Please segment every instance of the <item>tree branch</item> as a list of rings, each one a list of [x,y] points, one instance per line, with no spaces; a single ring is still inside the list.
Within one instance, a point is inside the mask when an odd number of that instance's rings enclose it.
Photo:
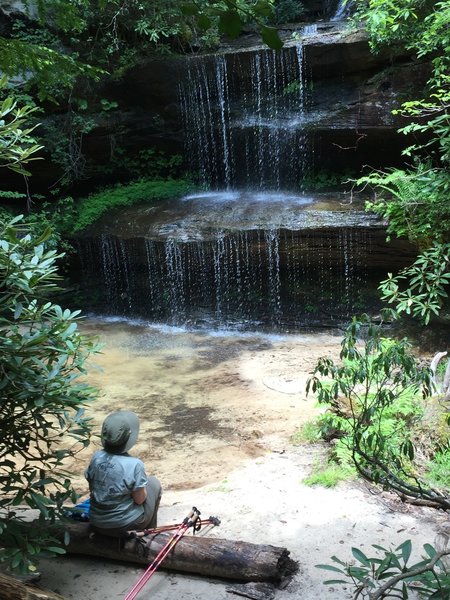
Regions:
[[[444,556],[450,555],[450,550],[446,550],[437,553],[427,564],[412,570],[408,570],[393,577],[384,583],[379,589],[372,593],[369,593],[368,600],[378,600],[382,599],[387,591],[401,581],[405,579],[409,579],[417,576],[423,573],[433,570],[437,562]]]

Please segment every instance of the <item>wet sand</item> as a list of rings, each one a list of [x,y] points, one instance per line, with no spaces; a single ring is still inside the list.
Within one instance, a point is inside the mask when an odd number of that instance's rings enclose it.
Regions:
[[[158,476],[166,489],[192,489],[221,479],[245,460],[285,446],[293,433],[317,411],[313,397],[307,400],[305,391],[306,381],[320,355],[337,355],[340,338],[326,334],[307,334],[294,336],[193,332],[164,327],[151,327],[141,323],[92,321],[83,324],[84,333],[98,336],[103,346],[102,354],[94,356],[88,368],[88,381],[99,390],[99,397],[86,411],[94,420],[96,434],[105,416],[115,410],[134,410],[141,418],[140,438],[133,450],[145,463],[149,472]],[[91,448],[79,455],[76,462],[70,466],[71,472],[77,474],[76,488],[83,494],[88,491],[82,475],[82,464],[99,445],[97,437]]]

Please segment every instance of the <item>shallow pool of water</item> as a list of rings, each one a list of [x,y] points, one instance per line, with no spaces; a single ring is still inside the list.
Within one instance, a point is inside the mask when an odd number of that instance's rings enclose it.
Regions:
[[[83,333],[98,336],[103,346],[102,353],[92,358],[88,367],[88,381],[99,389],[98,399],[87,409],[94,421],[96,434],[105,416],[112,411],[124,409],[136,411],[141,420],[140,437],[132,452],[144,459],[148,472],[158,475],[166,489],[190,488],[226,478],[228,472],[245,460],[275,450],[281,452],[296,429],[316,412],[313,398],[306,399],[305,387],[307,378],[319,356],[338,353],[340,337],[328,334],[306,334],[291,336],[250,333],[192,331],[148,324],[144,322],[97,318],[86,320],[82,326]],[[88,490],[81,473],[91,454],[100,444],[97,437],[93,446],[82,453],[71,469],[78,473],[77,485],[82,494]]]

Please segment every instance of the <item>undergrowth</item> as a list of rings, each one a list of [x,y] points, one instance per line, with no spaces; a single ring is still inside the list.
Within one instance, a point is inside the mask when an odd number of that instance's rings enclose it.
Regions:
[[[383,415],[378,424],[379,430],[384,432],[395,444],[400,445],[403,440],[402,431],[408,430],[408,436],[415,448],[415,456],[410,462],[411,471],[429,485],[445,490],[450,488],[450,448],[446,412],[439,404],[431,399],[426,401],[416,396],[412,397],[407,394],[398,398],[396,402]],[[345,403],[342,403],[338,408],[330,409],[303,425],[291,437],[291,443],[295,446],[310,444],[327,443],[327,456],[323,459],[315,462],[310,475],[301,482],[307,485],[320,485],[324,487],[333,487],[341,481],[347,481],[356,477],[356,470],[353,463],[351,450],[352,440],[351,430],[348,426]]]
[[[96,221],[102,216],[110,211],[122,207],[131,206],[148,200],[178,198],[187,193],[191,188],[191,182],[187,179],[179,179],[153,180],[141,179],[137,181],[104,189],[76,202],[76,208],[74,220],[71,226],[71,233],[78,233]]]
[[[348,481],[355,478],[355,469],[351,467],[348,463],[339,464],[330,460],[324,463],[319,462],[313,466],[313,471],[309,476],[302,480],[302,483],[309,486],[319,485],[328,488],[332,488],[342,481]]]
[[[448,447],[439,451],[434,455],[433,459],[428,462],[426,466],[426,473],[424,478],[429,484],[437,487],[438,488],[450,489],[450,448]]]

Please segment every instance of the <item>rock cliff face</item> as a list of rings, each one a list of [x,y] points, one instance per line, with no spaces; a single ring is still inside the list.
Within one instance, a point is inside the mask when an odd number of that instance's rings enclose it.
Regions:
[[[266,328],[277,331],[293,331],[299,327],[335,326],[345,321],[356,312],[376,312],[379,308],[376,286],[388,271],[404,266],[414,256],[414,248],[399,240],[386,244],[384,224],[358,206],[349,203],[346,197],[334,195],[295,195],[283,193],[204,192],[163,203],[149,203],[107,215],[74,242],[78,249],[76,261],[72,263],[71,273],[79,273],[78,285],[83,294],[82,304],[86,310],[128,317],[136,317],[179,325],[236,328]]]
[[[364,33],[342,29],[342,24],[321,23],[307,35],[302,34],[304,27],[280,30],[286,42],[282,53],[296,52],[301,41],[303,57],[303,73],[308,96],[310,122],[303,122],[300,126],[312,132],[316,169],[357,170],[368,164],[376,167],[400,163],[400,154],[407,141],[395,132],[402,123],[402,118],[394,118],[391,111],[400,104],[406,92],[423,87],[427,74],[427,66],[414,64],[405,57],[392,63],[388,56],[371,54]],[[215,73],[218,54],[207,57],[151,60],[132,70],[121,83],[104,90],[107,96],[117,100],[121,109],[114,116],[110,126],[98,130],[86,140],[85,150],[91,154],[93,148],[105,161],[109,156],[111,136],[131,151],[153,145],[167,152],[183,153],[185,147],[185,124],[182,119],[180,87],[185,82],[190,63],[201,61],[205,78]],[[254,61],[272,51],[262,48],[254,35],[248,35],[233,44],[224,46],[220,55],[234,77],[238,77],[237,87],[249,90],[250,79],[255,77]],[[242,109],[239,98],[229,98],[233,110],[237,113]],[[283,80],[274,83],[282,94]],[[200,81],[191,81],[190,85],[200,85]]]
[[[301,126],[310,132],[309,140],[314,158],[313,171],[325,170],[358,172],[363,164],[377,167],[399,163],[401,151],[408,141],[395,133],[402,120],[394,117],[391,112],[406,95],[423,87],[427,74],[427,66],[413,63],[406,57],[393,59],[385,55],[372,55],[363,32],[348,30],[345,24],[338,22],[320,22],[316,25],[299,25],[285,26],[279,31],[285,42],[284,55],[302,52],[304,83],[310,121],[304,121]],[[186,142],[186,125],[179,89],[185,84],[191,63],[202,62],[202,70],[210,76],[216,69],[219,58],[225,61],[230,72],[239,73],[238,86],[249,87],[246,78],[255,78],[255,61],[272,52],[261,46],[260,40],[255,34],[246,34],[233,43],[223,44],[219,52],[205,57],[165,57],[149,59],[133,69],[120,81],[103,85],[98,92],[99,97],[117,102],[118,109],[89,115],[95,127],[82,137],[80,151],[88,166],[85,176],[77,185],[77,191],[83,193],[97,183],[108,183],[125,174],[118,150],[132,156],[152,147],[170,154],[183,154],[191,151]],[[37,164],[32,179],[34,188],[44,188],[59,177],[54,166]],[[54,115],[49,121],[57,124],[65,120],[65,116]],[[238,98],[231,98],[236,114],[241,109]],[[281,95],[286,82],[282,79],[275,83]],[[41,132],[46,133],[45,120]]]

